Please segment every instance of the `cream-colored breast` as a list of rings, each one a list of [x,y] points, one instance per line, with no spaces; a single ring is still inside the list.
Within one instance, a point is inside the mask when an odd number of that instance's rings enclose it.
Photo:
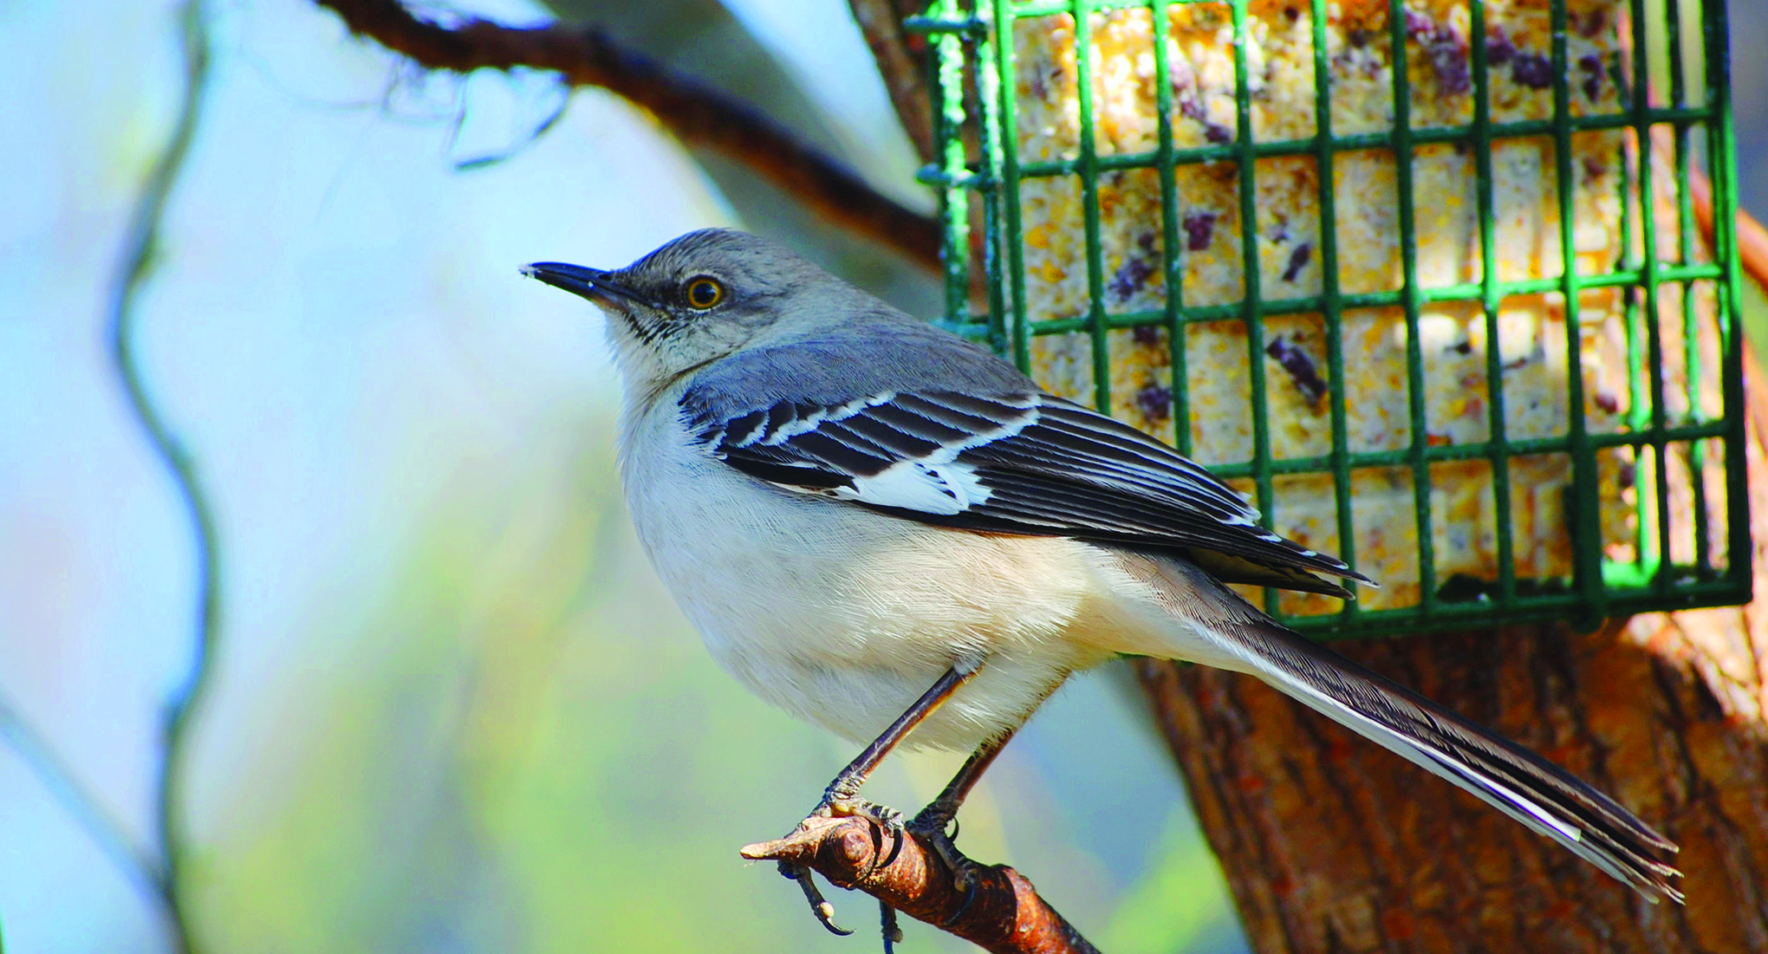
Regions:
[[[1116,625],[1101,617],[1113,569],[1091,545],[1063,538],[993,535],[946,529],[764,484],[711,457],[684,433],[667,397],[625,429],[623,479],[637,532],[661,578],[721,664],[765,698],[854,740],[871,740],[958,659],[987,657],[980,675],[910,738],[910,744],[964,749],[1018,725],[1070,672],[1111,658],[1116,640],[1075,637]]]

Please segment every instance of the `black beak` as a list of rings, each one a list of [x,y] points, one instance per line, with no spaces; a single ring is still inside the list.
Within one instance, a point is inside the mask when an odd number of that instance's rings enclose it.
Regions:
[[[609,272],[566,263],[540,262],[521,267],[523,274],[601,305],[619,307],[627,303],[651,305],[645,298],[612,278]]]

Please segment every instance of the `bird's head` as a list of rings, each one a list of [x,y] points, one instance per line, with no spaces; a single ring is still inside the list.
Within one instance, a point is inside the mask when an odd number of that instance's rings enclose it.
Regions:
[[[523,274],[586,298],[608,312],[608,334],[627,386],[637,392],[655,394],[678,377],[740,350],[792,332],[811,332],[863,293],[777,244],[740,231],[710,228],[680,236],[624,268],[608,271],[563,263],[543,262],[524,266]]]

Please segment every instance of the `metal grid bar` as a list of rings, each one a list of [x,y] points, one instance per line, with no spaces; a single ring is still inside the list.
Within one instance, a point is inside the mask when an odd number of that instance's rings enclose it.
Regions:
[[[1728,532],[1728,581],[1747,601],[1753,578],[1754,555],[1748,508],[1747,470],[1744,464],[1747,439],[1744,390],[1743,339],[1738,323],[1741,310],[1740,265],[1738,256],[1735,209],[1737,181],[1734,135],[1730,96],[1731,84],[1727,12],[1724,0],[1705,0],[1702,6],[1703,48],[1708,67],[1705,103],[1717,117],[1708,126],[1708,161],[1712,174],[1715,256],[1726,272],[1717,298],[1722,357],[1723,418],[1728,427],[1725,437]]]
[[[1420,304],[1484,300],[1486,290],[1482,283],[1462,283],[1434,288],[1424,286],[1418,290]],[[1725,270],[1719,265],[1674,266],[1658,265],[1659,284],[1725,279]],[[1244,303],[1231,303],[1187,308],[1177,319],[1181,324],[1211,323],[1240,318],[1244,313]],[[1344,310],[1405,305],[1408,293],[1400,291],[1340,294],[1336,302]],[[1323,295],[1283,299],[1265,299],[1260,306],[1263,315],[1308,314],[1329,306]],[[1495,282],[1492,290],[1501,298],[1560,291],[1563,283],[1561,278]],[[1029,323],[1029,334],[1033,336],[1074,333],[1091,329],[1091,315],[1068,318],[1045,319]],[[1584,289],[1637,285],[1645,279],[1643,268],[1581,277],[1579,284]],[[1164,310],[1111,313],[1103,321],[1112,331],[1164,323]],[[971,320],[986,320],[972,315]]]
[[[1172,119],[1173,102],[1168,44],[1170,21],[1168,0],[1154,0],[1151,10],[1155,68],[1158,149],[1157,170],[1160,182],[1162,219],[1162,256],[1164,273],[1165,301],[1161,321],[1167,332],[1174,446],[1183,454],[1191,454],[1189,379],[1186,325],[1183,321],[1185,254],[1179,238],[1179,204]]]
[[[1676,204],[1680,263],[1695,262],[1697,242],[1690,189],[1689,123],[1677,120],[1672,126],[1676,178],[1679,185]],[[1686,423],[1698,423],[1702,418],[1700,404],[1699,319],[1696,307],[1697,287],[1691,284],[1682,287],[1680,296],[1684,365],[1684,397],[1687,404]],[[1670,102],[1675,108],[1686,104],[1681,28],[1681,8],[1679,0],[1664,0],[1670,80]],[[1694,565],[1697,576],[1710,576],[1710,533],[1704,480],[1696,479],[1691,482],[1694,531]],[[1706,463],[1705,445],[1694,441],[1689,447],[1691,473],[1704,474]]]
[[[1657,578],[1661,562],[1661,549],[1654,519],[1656,500],[1643,484],[1635,484],[1634,527],[1635,561],[1631,564],[1604,563],[1605,579],[1636,586],[1649,583]],[[1646,320],[1636,288],[1627,288],[1623,307],[1626,341],[1627,382],[1629,398],[1628,427],[1636,433],[1649,431],[1651,413],[1646,393],[1646,358],[1643,352]],[[1635,253],[1635,236],[1642,234],[1643,226],[1635,223],[1635,217],[1651,214],[1635,176],[1639,153],[1636,147],[1630,154],[1623,151],[1619,188],[1622,268],[1643,275],[1642,259],[1649,255],[1642,242]],[[1622,73],[1618,80],[1622,101],[1633,99],[1626,84],[1628,74]],[[1635,477],[1643,472],[1645,460],[1641,449],[1634,460]],[[1645,81],[1635,73],[1632,77],[1636,85]]]
[[[1595,452],[1590,443],[1585,411],[1581,301],[1581,282],[1577,270],[1575,215],[1576,192],[1572,169],[1572,131],[1565,122],[1556,123],[1554,152],[1556,169],[1562,275],[1563,317],[1567,340],[1566,373],[1573,476],[1569,491],[1574,513],[1571,537],[1574,585],[1585,599],[1584,620],[1592,629],[1606,617],[1607,592],[1601,574],[1602,544],[1599,484]],[[1566,3],[1556,2],[1551,5],[1554,116],[1570,118],[1570,61],[1567,51]],[[1655,289],[1656,257],[1646,258],[1648,282]]]
[[[1393,142],[1403,279],[1402,305],[1405,313],[1408,410],[1411,448],[1408,461],[1412,469],[1421,611],[1428,616],[1436,601],[1436,574],[1428,463],[1424,452],[1428,443],[1420,321],[1422,305],[1417,268],[1417,243],[1413,175],[1414,152],[1410,119],[1410,93],[1406,43],[1406,15],[1402,0],[1390,0],[1389,15],[1394,105]]]
[[[1001,77],[999,88],[999,112],[1003,126],[1000,147],[1002,157],[1000,187],[1007,233],[999,240],[1006,245],[1008,270],[1007,277],[1012,312],[1009,331],[1013,359],[1022,368],[1028,367],[1030,360],[1029,322],[1025,302],[1025,275],[1017,127],[1017,113],[1012,64],[1015,14],[1013,4],[1007,0],[995,0],[996,65]],[[967,254],[965,247],[947,245],[945,255]],[[993,277],[993,284],[1001,283],[998,275]],[[962,313],[947,311],[948,316]]]
[[[1322,641],[1414,634],[1432,631],[1488,625],[1497,622],[1508,625],[1583,618],[1581,595],[1574,593],[1542,593],[1525,596],[1514,609],[1496,617],[1492,605],[1484,602],[1441,602],[1428,617],[1413,608],[1362,611],[1349,625],[1338,615],[1282,617],[1285,624]],[[1651,590],[1617,589],[1608,600],[1607,609],[1616,618],[1668,609],[1685,610],[1738,604],[1741,595],[1730,581],[1678,581],[1667,601]]]
[[[1488,457],[1495,451],[1489,441],[1425,447],[1422,453],[1425,463],[1443,463],[1476,460]],[[1417,452],[1409,448],[1385,451],[1347,452],[1344,456],[1351,469],[1405,467],[1413,463]],[[1512,457],[1571,452],[1574,448],[1569,437],[1510,439],[1505,445]],[[1590,450],[1626,447],[1637,449],[1653,445],[1660,435],[1653,431],[1639,434],[1620,432],[1585,435]],[[1284,457],[1269,461],[1268,468],[1273,475],[1285,475],[1330,472],[1332,455],[1307,457]],[[1712,439],[1725,436],[1727,421],[1714,421],[1693,425],[1667,428],[1662,436],[1673,441]],[[1210,471],[1219,477],[1242,477],[1254,474],[1252,461],[1211,464]]]
[[[964,60],[961,37],[950,33],[935,39],[936,81],[931,85],[937,99],[934,107],[935,141],[940,144],[942,168],[949,174],[968,170],[963,133],[966,117],[964,107]],[[968,187],[952,182],[939,189],[946,248],[965,248],[968,229]],[[945,304],[948,315],[967,309],[967,290],[969,286],[969,255],[943,255]],[[940,0],[934,7],[942,14],[957,14],[959,0]]]
[[[1500,328],[1498,314],[1503,295],[1499,281],[1494,215],[1495,183],[1492,162],[1493,142],[1487,45],[1483,42],[1470,44],[1474,93],[1473,151],[1476,169],[1481,265],[1481,300],[1486,338],[1486,379],[1490,459],[1495,527],[1512,528],[1510,458],[1514,452],[1508,443]],[[1499,607],[1506,612],[1514,610],[1517,596],[1513,533],[1496,532]],[[1484,4],[1476,3],[1471,6],[1471,36],[1486,37]]]
[[[1246,41],[1246,0],[1230,0],[1233,35],[1239,212],[1241,234],[1243,295],[1240,314],[1246,329],[1249,371],[1250,410],[1253,432],[1252,476],[1255,486],[1254,502],[1261,512],[1260,524],[1268,530],[1273,526],[1274,511],[1267,388],[1264,363],[1264,309],[1260,295],[1261,267],[1258,245],[1256,177],[1250,84],[1247,80]],[[1278,592],[1266,589],[1266,610],[1277,613]]]
[[[1492,140],[1529,138],[1555,134],[1561,129],[1577,132],[1629,128],[1637,122],[1633,115],[1605,114],[1569,118],[1563,125],[1550,120],[1511,121],[1491,124],[1488,131]],[[1394,133],[1368,133],[1343,136],[1321,142],[1319,136],[1257,143],[1251,149],[1257,159],[1308,155],[1323,147],[1335,152],[1362,151],[1374,148],[1392,148]],[[1237,144],[1183,148],[1174,152],[1173,161],[1181,166],[1238,159],[1244,150]],[[1415,128],[1407,136],[1416,145],[1465,143],[1471,141],[1475,128],[1470,125]],[[1155,167],[1161,156],[1158,151],[1129,153],[1097,158],[1097,168],[1103,172]],[[1050,160],[1026,164],[1020,173],[1026,178],[1073,176],[1083,172],[1079,158]],[[1710,108],[1692,107],[1681,109],[1650,108],[1643,114],[1650,122],[1697,122],[1715,119]]]
[[[1357,566],[1354,521],[1350,496],[1351,482],[1349,440],[1345,392],[1346,377],[1343,350],[1343,311],[1338,260],[1336,191],[1332,125],[1330,71],[1326,31],[1329,0],[1313,0],[1311,13],[1314,68],[1316,173],[1319,189],[1319,225],[1322,278],[1321,310],[1326,338],[1332,444],[1331,465],[1338,557],[1355,570]],[[1362,608],[1355,599],[1344,601],[1339,613],[1348,625],[1355,625],[1354,617]],[[1357,583],[1347,581],[1347,587],[1355,595]]]
[[[1002,91],[1003,76],[1010,82],[1010,61],[1002,62],[1000,50],[1010,50],[1011,43],[997,43],[993,36],[985,32],[975,39],[978,74],[977,98],[982,118],[982,134],[980,138],[980,157],[991,181],[1002,182],[1004,165],[1002,141],[1010,126],[1002,122],[1003,106],[1012,98]],[[1002,256],[1002,190],[997,188],[985,191],[984,225],[985,239],[983,244],[985,273],[990,276],[1000,276]],[[987,290],[989,306],[987,326],[990,344],[997,353],[1005,353],[1009,347],[1006,300],[1008,295],[1001,281],[989,281]],[[991,13],[995,0],[978,0],[979,13],[985,17]]]
[[[1112,410],[1110,384],[1111,370],[1107,333],[1109,329],[1105,309],[1098,184],[1100,168],[1095,139],[1091,21],[1092,0],[1071,0],[1076,55],[1078,104],[1080,124],[1080,177],[1086,246],[1086,266],[1089,312],[1086,319],[1091,348],[1094,406],[1107,415]]]
[[[1672,576],[1667,442],[1663,435],[1667,427],[1659,287],[1661,281],[1657,237],[1656,192],[1650,119],[1649,41],[1644,0],[1631,0],[1634,65],[1632,124],[1638,156],[1644,275],[1641,283],[1647,348],[1647,366],[1653,454],[1652,469],[1659,564],[1654,583],[1660,596],[1667,594]],[[1692,290],[1685,285],[1684,295]]]
[[[1413,129],[1404,4],[1390,0],[1388,12],[1394,122],[1388,131],[1338,136],[1333,129],[1328,0],[1310,3],[1315,103],[1313,136],[1255,142],[1248,70],[1249,0],[1226,0],[1233,31],[1235,137],[1192,149],[1176,145],[1169,12],[1198,0],[978,0],[968,15],[957,0],[942,0],[909,26],[931,34],[939,57],[976,58],[984,144],[974,165],[953,145],[965,121],[962,78],[940,73],[942,162],[919,175],[946,198],[948,284],[963,274],[966,285],[948,289],[947,324],[1005,347],[1026,367],[1035,336],[1085,334],[1091,342],[1094,402],[1110,409],[1109,331],[1153,326],[1166,328],[1172,380],[1173,442],[1190,452],[1186,327],[1202,322],[1239,321],[1246,327],[1253,442],[1249,459],[1211,466],[1220,477],[1252,479],[1267,527],[1272,524],[1275,476],[1329,474],[1340,555],[1354,557],[1356,524],[1349,496],[1353,469],[1402,468],[1409,472],[1418,540],[1420,603],[1411,607],[1282,617],[1293,626],[1326,636],[1366,635],[1487,622],[1594,616],[1674,606],[1717,605],[1747,598],[1750,553],[1743,480],[1741,339],[1735,332],[1737,256],[1730,212],[1734,205],[1723,10],[1717,0],[1704,6],[1705,98],[1690,106],[1680,41],[1680,0],[1664,0],[1669,10],[1670,105],[1654,107],[1647,92],[1645,0],[1632,0],[1634,68],[1627,109],[1572,117],[1565,0],[1551,4],[1552,119],[1496,122],[1490,97],[1492,67],[1484,42],[1469,43],[1474,99],[1469,123]],[[1577,262],[1572,140],[1575,133],[1629,129],[1647,161],[1651,128],[1666,123],[1675,131],[1680,261],[1658,260],[1651,163],[1622,168],[1621,235],[1641,234],[1639,255],[1626,237],[1612,268],[1581,273]],[[1568,422],[1561,436],[1517,439],[1507,434],[1499,313],[1506,297],[1545,294],[1564,302]],[[1506,140],[1545,136],[1553,141],[1562,272],[1557,277],[1503,281],[1498,274],[1492,146]],[[1419,329],[1421,311],[1430,304],[1477,301],[1486,333],[1487,440],[1430,447]],[[1396,450],[1353,452],[1348,447],[1343,317],[1347,309],[1397,307],[1405,312],[1408,443]],[[1076,152],[1068,158],[1020,163],[1013,52],[1016,20],[1059,14],[1071,16],[1080,124]],[[1391,150],[1397,191],[1402,281],[1397,291],[1345,293],[1340,285],[1334,162],[1341,151]],[[1324,324],[1332,446],[1322,455],[1273,459],[1264,358],[1266,317],[1320,313]],[[1475,151],[1480,271],[1477,280],[1427,288],[1421,280],[1412,173],[1418,146],[1464,143]],[[1158,138],[1152,151],[1101,155],[1095,131],[1094,15],[1146,8],[1152,21]],[[1077,178],[1084,219],[1087,304],[1079,315],[1028,320],[1021,182],[1054,175]],[[1489,463],[1499,562],[1494,592],[1467,602],[1437,592],[1430,492],[1432,464],[1477,460]],[[1310,158],[1317,173],[1321,288],[1317,295],[1267,301],[1260,285],[1258,160]],[[1112,314],[1105,309],[1101,175],[1150,168],[1159,179],[1164,298],[1158,309]],[[1239,300],[1204,306],[1184,304],[1186,260],[1178,166],[1226,161],[1236,168],[1243,292]],[[1514,563],[1510,460],[1521,455],[1566,455],[1572,462],[1570,513],[1571,587],[1518,576]],[[1593,433],[1584,421],[1581,292],[1624,288],[1631,414],[1619,432]],[[1685,441],[1699,471],[1707,441],[1724,444],[1728,554],[1722,575],[1713,565],[1704,504],[1696,507],[1696,558],[1686,567],[1669,561],[1668,451]],[[1651,487],[1640,486],[1636,562],[1603,559],[1595,453],[1616,447],[1651,453]],[[1712,421],[1698,407],[1696,282],[1718,285],[1725,414]],[[1687,182],[1694,156],[1687,134],[1704,126],[1720,221],[1713,264],[1695,263]],[[1659,288],[1680,284],[1689,412],[1667,419]],[[991,279],[986,313],[968,307],[967,241],[968,215],[951,211],[971,190],[985,195],[983,265]],[[1485,37],[1486,11],[1474,0],[1471,37]]]

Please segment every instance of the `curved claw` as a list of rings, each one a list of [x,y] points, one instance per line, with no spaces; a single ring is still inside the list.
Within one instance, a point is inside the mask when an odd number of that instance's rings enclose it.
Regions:
[[[908,823],[906,830],[923,838],[954,876],[956,884],[968,890],[973,890],[970,867],[973,863],[959,852],[955,845],[958,829],[955,817],[946,817],[941,814],[924,811]]]
[[[813,881],[810,867],[781,861],[778,868],[782,875],[797,882],[804,894],[813,914],[824,928],[837,936],[849,936],[855,932],[841,927],[833,921],[834,910],[832,904],[825,899]]]
[[[855,800],[837,806],[835,811],[846,816],[864,818],[872,823],[874,847],[873,861],[861,875],[867,878],[887,867],[899,857],[907,834],[908,827],[903,814],[893,809],[870,802]],[[887,854],[882,851],[885,837],[890,838],[890,848]]]
[[[893,840],[889,855],[880,863],[875,860],[862,877],[889,865],[898,857],[907,834],[903,813],[855,797],[837,798],[826,797],[793,831],[783,838],[745,846],[741,851],[743,857],[753,860],[776,859],[780,874],[798,884],[818,921],[827,930],[839,936],[851,935],[853,931],[841,927],[833,921],[833,907],[824,897],[812,879],[812,868],[801,863],[785,860],[781,855],[801,849],[807,839],[814,840],[814,831],[842,817],[860,817],[873,823],[874,860],[882,854],[883,842],[886,832]]]
[[[901,853],[905,840],[908,836],[906,828],[891,829],[892,844],[889,853],[880,860],[875,860],[872,866],[867,871],[868,876],[877,871],[887,868],[897,860]]]

